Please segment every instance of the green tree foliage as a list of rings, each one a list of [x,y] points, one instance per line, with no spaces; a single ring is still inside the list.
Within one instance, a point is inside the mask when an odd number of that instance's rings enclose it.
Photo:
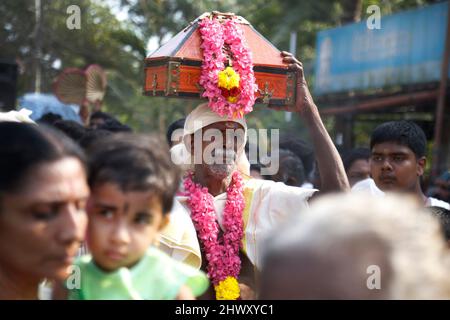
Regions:
[[[68,0],[54,1],[42,0],[42,23],[40,31],[40,38],[42,54],[39,60],[42,70],[42,92],[51,92],[54,78],[65,68],[70,67],[83,68],[90,64],[97,63],[107,70],[109,84],[105,103],[107,107],[115,111],[123,119],[134,109],[128,102],[141,94],[140,90],[143,66],[143,61],[146,52],[143,40],[134,32],[133,27],[119,22],[108,6],[85,0],[75,1],[81,10],[81,30],[67,28],[66,21],[69,16],[66,9],[75,2]],[[34,90],[35,69],[33,64],[36,62],[35,41],[37,30],[35,22],[35,7],[33,1],[25,0],[8,0],[0,2],[0,23],[4,27],[0,29],[1,57],[11,60],[17,60],[21,70],[19,86],[19,95]]]

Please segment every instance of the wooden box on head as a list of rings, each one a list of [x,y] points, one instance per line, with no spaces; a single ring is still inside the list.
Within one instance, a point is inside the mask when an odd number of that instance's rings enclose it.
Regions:
[[[253,69],[258,87],[256,94],[256,103],[278,105],[291,105],[295,103],[296,73],[288,69],[287,64],[283,63],[280,51],[259,33],[243,18],[230,13],[211,12],[204,14],[192,22],[183,30],[156,51],[148,56],[145,60],[145,73],[144,94],[148,96],[161,96],[200,99],[204,89],[199,83],[203,56],[201,46],[202,40],[198,29],[200,20],[208,16],[223,20],[235,16],[242,29],[246,43],[252,53],[253,63]]]

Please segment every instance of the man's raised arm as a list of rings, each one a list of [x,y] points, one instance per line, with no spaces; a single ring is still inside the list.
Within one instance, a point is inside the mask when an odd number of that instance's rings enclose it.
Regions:
[[[346,191],[350,190],[348,181],[341,158],[328,133],[322,121],[317,107],[314,102],[307,85],[304,75],[302,63],[299,61],[290,53],[282,51],[283,61],[289,64],[289,68],[296,71],[297,75],[296,102],[292,107],[284,106],[285,107],[268,106],[274,109],[295,112],[299,114],[305,121],[308,127],[314,148],[320,174],[321,184],[321,192],[327,192]]]

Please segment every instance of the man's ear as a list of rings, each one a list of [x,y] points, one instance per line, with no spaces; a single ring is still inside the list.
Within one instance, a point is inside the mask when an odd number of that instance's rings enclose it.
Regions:
[[[159,225],[158,231],[162,230],[163,229],[169,224],[170,220],[170,215],[169,213],[165,213],[162,218],[160,226]]]
[[[418,159],[417,164],[417,175],[419,176],[423,176],[425,170],[426,164],[426,157],[422,157]]]
[[[194,134],[190,134],[192,135],[188,135],[183,138],[183,143],[185,144],[186,148],[190,153],[192,156],[194,153]]]

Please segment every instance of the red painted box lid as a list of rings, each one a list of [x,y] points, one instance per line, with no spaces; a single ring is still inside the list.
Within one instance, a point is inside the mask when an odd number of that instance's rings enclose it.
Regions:
[[[198,28],[198,22],[205,17],[209,15],[213,15],[219,19],[226,19],[235,15],[231,13],[220,13],[215,11],[211,13],[205,13],[193,21],[183,30],[156,51],[148,56],[145,60],[153,60],[170,57],[192,60],[202,61],[203,57],[201,47],[201,37]],[[261,65],[275,67],[287,68],[287,64],[283,63],[280,51],[258,32],[242,17],[236,16],[238,21],[241,25],[246,42],[252,52],[253,62],[254,65]]]

